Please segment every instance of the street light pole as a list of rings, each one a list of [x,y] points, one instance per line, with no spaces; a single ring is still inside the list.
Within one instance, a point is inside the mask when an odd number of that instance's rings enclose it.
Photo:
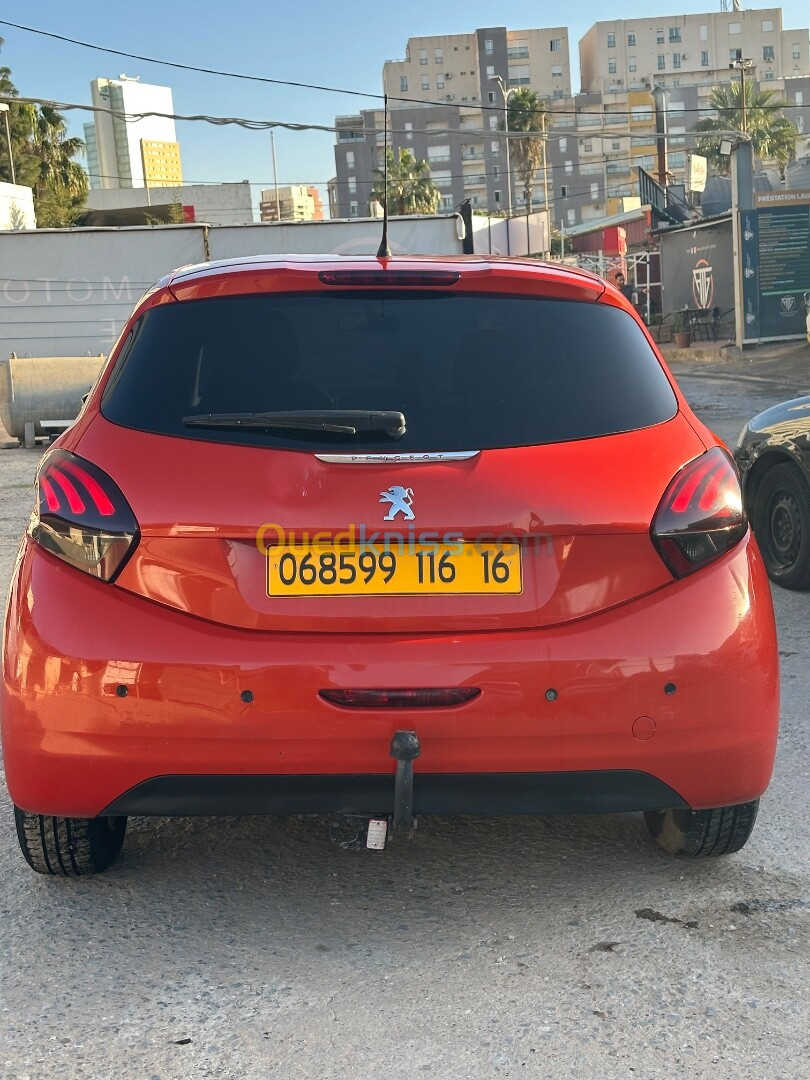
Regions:
[[[728,65],[732,69],[736,69],[740,71],[741,81],[741,129],[743,133],[747,135],[746,87],[746,73],[753,65],[753,61],[749,58],[737,58]]]
[[[3,101],[0,105],[0,112],[4,113],[5,128],[8,147],[11,181],[12,184],[16,185],[16,178],[13,157],[12,146],[9,122],[9,105]]]
[[[515,92],[515,88],[507,88],[503,79],[500,75],[495,75],[490,77],[490,81],[497,83],[501,91],[503,98],[504,126],[504,136],[506,144],[506,168],[507,190],[507,215],[511,218],[512,208],[512,191],[508,117],[508,99],[510,94]]]

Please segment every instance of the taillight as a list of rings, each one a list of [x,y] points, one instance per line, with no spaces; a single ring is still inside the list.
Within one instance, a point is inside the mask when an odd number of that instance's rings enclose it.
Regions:
[[[656,512],[651,529],[652,540],[666,564],[676,578],[682,578],[708,564],[728,551],[741,541],[747,532],[748,522],[742,507],[741,492],[737,473],[732,461],[725,451],[717,446],[686,465],[671,481]]]
[[[108,475],[92,463],[64,450],[56,449],[44,458],[37,477],[38,500],[29,522],[28,533],[40,546],[78,569],[104,581],[112,581],[137,543],[139,526],[121,491]]]

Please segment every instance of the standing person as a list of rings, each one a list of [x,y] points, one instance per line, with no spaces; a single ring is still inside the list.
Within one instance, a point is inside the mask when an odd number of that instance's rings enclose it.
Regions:
[[[624,273],[620,271],[618,271],[615,276],[615,285],[627,300],[634,304],[634,294],[636,291],[633,286],[627,284]]]

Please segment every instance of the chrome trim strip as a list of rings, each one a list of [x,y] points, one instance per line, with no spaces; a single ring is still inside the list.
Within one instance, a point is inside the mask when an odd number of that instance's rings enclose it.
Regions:
[[[479,454],[481,450],[469,450],[471,451],[418,453],[342,454],[314,454],[318,460],[329,463],[350,464],[412,464],[469,460]]]

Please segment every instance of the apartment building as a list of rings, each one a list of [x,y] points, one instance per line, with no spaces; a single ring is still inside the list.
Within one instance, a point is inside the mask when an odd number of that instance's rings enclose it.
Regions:
[[[405,60],[386,62],[382,81],[389,96],[389,147],[409,146],[417,157],[430,161],[432,178],[442,194],[442,208],[449,211],[468,197],[475,209],[504,210],[507,203],[502,93],[492,77],[501,75],[508,87],[528,85],[545,101],[548,111],[547,168],[536,175],[532,206],[543,206],[546,186],[554,222],[568,227],[629,210],[638,202],[637,167],[658,174],[654,87],[662,88],[668,128],[668,171],[671,184],[686,186],[690,154],[698,141],[691,131],[698,119],[711,113],[709,97],[714,87],[740,77],[728,64],[738,57],[755,60],[752,76],[761,88],[774,90],[788,101],[787,113],[799,133],[810,132],[810,30],[783,30],[780,8],[595,23],[581,40],[582,92],[572,95],[567,60],[567,31],[559,28],[524,32],[491,27],[466,35],[409,39]],[[385,143],[383,111],[373,110],[336,120],[336,176],[330,191],[330,210],[336,217],[366,215],[376,167],[381,168]],[[524,208],[519,180],[513,175],[513,210]],[[547,63],[548,55],[561,54],[561,64]]]
[[[98,78],[91,82],[92,104],[98,108],[93,121],[84,125],[84,129],[90,186],[92,190],[122,188],[171,187],[182,183],[182,168],[174,121],[169,117],[174,113],[171,88],[139,82],[140,78],[122,75],[117,79]],[[128,122],[122,114],[163,113],[167,116],[147,116]]]
[[[784,30],[780,7],[747,10],[718,11],[699,14],[646,17],[642,19],[601,21],[591,27],[579,43],[582,89],[586,91],[617,92],[658,84],[677,87],[684,84],[711,85],[729,80],[729,63],[745,57],[753,62],[753,75],[763,83],[810,73],[810,33],[808,29]]]
[[[389,145],[397,153],[403,146],[431,164],[431,178],[442,194],[441,209],[450,210],[467,198],[475,208],[497,210],[507,207],[502,91],[496,80],[499,76],[508,90],[528,87],[545,100],[560,100],[571,95],[568,32],[562,27],[526,30],[489,27],[464,34],[410,38],[403,59],[387,61],[383,69],[383,87],[389,98]],[[376,170],[383,166],[385,144],[383,110],[368,110],[356,115],[336,118],[335,173],[330,210],[340,217],[365,216]],[[513,206],[520,202],[517,180],[513,177]],[[543,199],[541,189],[532,202]]]
[[[260,221],[265,222],[281,221],[286,222],[324,220],[322,199],[316,187],[304,185],[285,185],[277,188],[262,189],[260,201]]]

